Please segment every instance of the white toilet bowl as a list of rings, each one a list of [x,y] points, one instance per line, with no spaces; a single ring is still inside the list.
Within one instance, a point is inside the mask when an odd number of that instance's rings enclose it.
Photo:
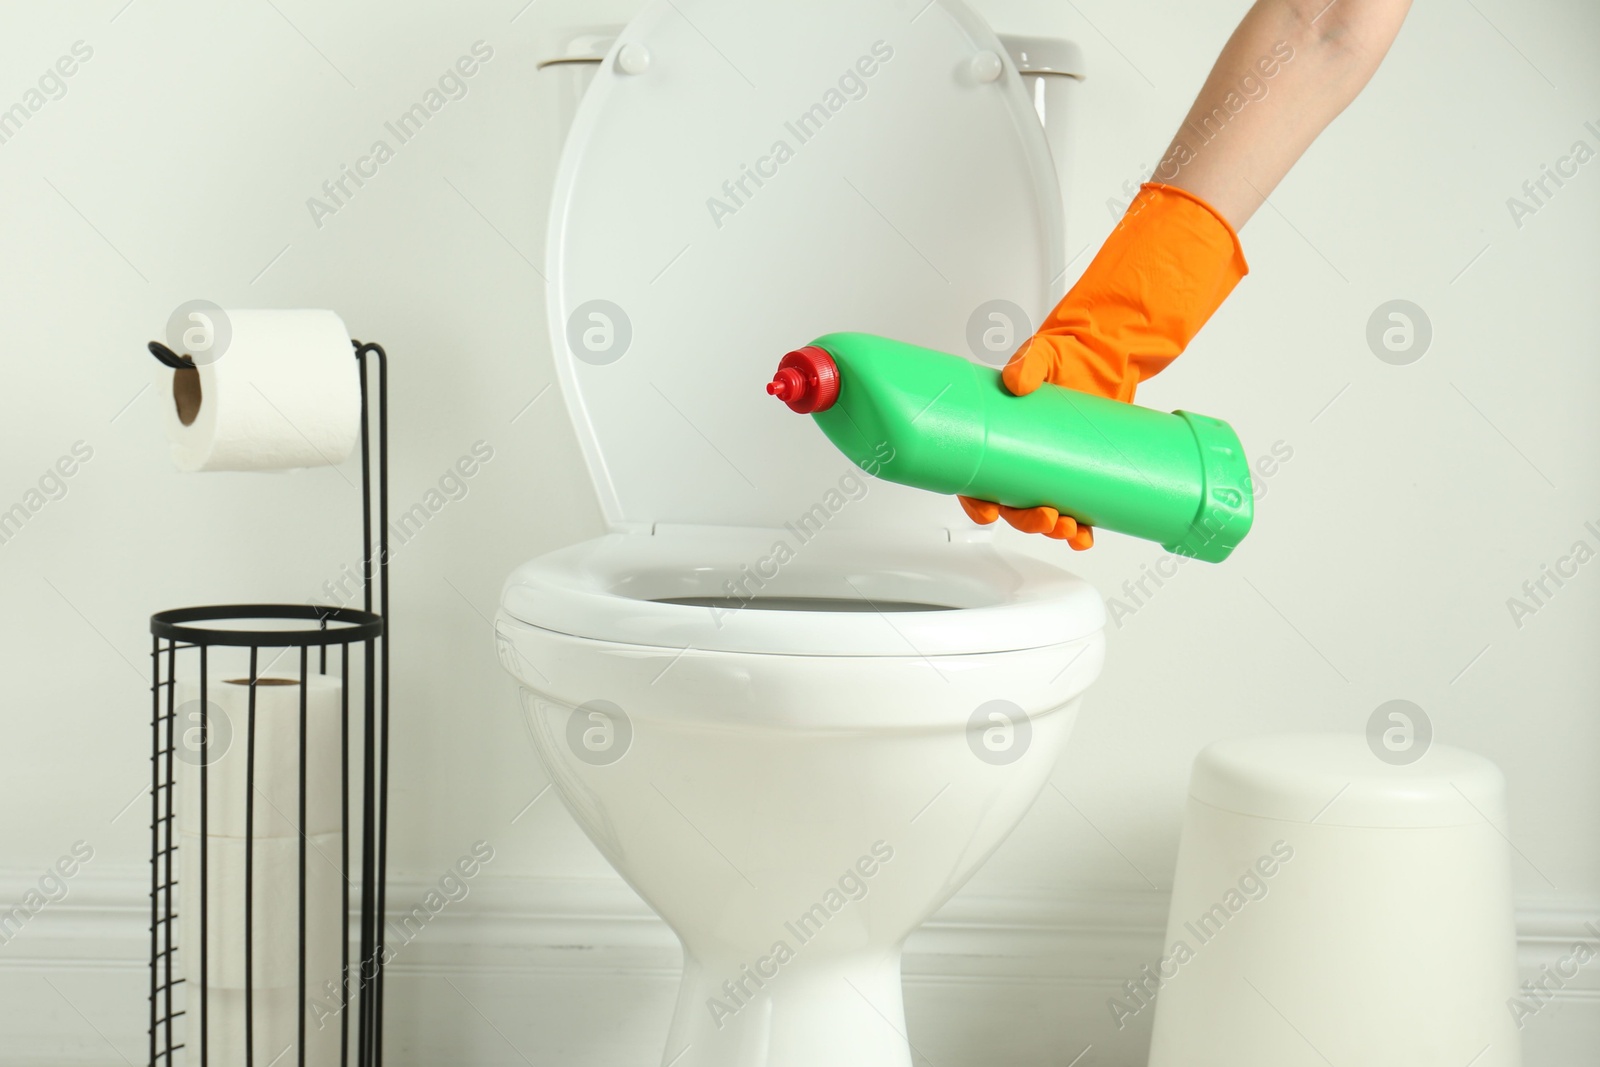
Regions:
[[[1033,97],[1006,47],[958,0],[901,6],[845,0],[653,0],[611,43],[586,87],[570,49],[552,54],[559,101],[581,95],[555,174],[544,277],[556,374],[610,534],[526,563],[509,578],[496,627],[503,664],[519,679],[533,741],[567,808],[613,865],[680,935],[686,955],[682,992],[661,1063],[681,1067],[907,1067],[910,1061],[899,982],[900,945],[1006,837],[1044,785],[1102,657],[1103,603],[1089,586],[1058,568],[996,548],[963,518],[955,501],[868,478],[763,389],[782,353],[832,329],[864,330],[1000,363],[1050,309],[1066,276],[1060,188],[1036,107],[1062,98],[1076,78],[1071,45],[1036,53],[1029,77],[1058,83]]]
[[[656,535],[612,535],[534,560],[511,576],[497,630],[503,664],[519,679],[534,742],[565,803],[605,856],[681,938],[686,953],[683,983],[663,1061],[683,1066],[910,1065],[900,989],[899,953],[906,937],[959,888],[1017,824],[1043,787],[1070,732],[1080,695],[1101,669],[1103,608],[1095,591],[1065,572],[979,544],[891,544],[845,536],[809,544],[747,603],[725,597],[724,584],[773,545],[773,531],[686,530]]]

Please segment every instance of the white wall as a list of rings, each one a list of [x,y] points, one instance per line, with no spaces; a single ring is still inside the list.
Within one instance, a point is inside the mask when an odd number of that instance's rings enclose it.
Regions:
[[[179,302],[337,308],[358,336],[383,341],[392,357],[393,501],[406,508],[480,439],[495,457],[395,560],[394,900],[410,899],[480,837],[498,851],[479,892],[420,942],[390,984],[394,1062],[652,1062],[670,1009],[672,947],[550,795],[523,811],[544,784],[488,633],[500,581],[522,559],[598,532],[600,519],[557,393],[516,416],[552,379],[538,275],[545,209],[534,188],[551,155],[550,117],[535,110],[532,47],[538,23],[575,12],[604,22],[631,6],[470,2],[446,5],[105,3],[7,6],[0,19],[0,106],[8,106],[80,39],[94,54],[0,151],[0,289],[8,386],[0,400],[0,508],[9,507],[80,440],[94,455],[0,552],[0,655],[8,681],[0,749],[0,902],[7,905],[78,839],[95,849],[69,896],[0,949],[0,1061],[109,1062],[143,1055],[139,917],[146,847],[148,613],[186,603],[307,598],[358,554],[353,465],[291,476],[178,476],[167,464],[144,346]],[[1505,202],[1580,139],[1600,150],[1600,9],[1581,0],[1420,2],[1371,88],[1319,142],[1242,235],[1253,272],[1184,358],[1140,397],[1228,417],[1254,453],[1284,441],[1294,455],[1270,480],[1253,535],[1227,567],[1190,566],[1113,632],[1109,663],[1054,782],[1027,820],[932,932],[912,944],[912,1038],[939,1065],[987,1061],[997,1046],[1020,1062],[1064,1062],[1095,1041],[1091,1063],[1141,1063],[1143,1031],[1109,1028],[1103,998],[1159,940],[1189,759],[1210,738],[1296,728],[1360,730],[1378,703],[1403,696],[1427,709],[1439,740],[1492,755],[1508,772],[1526,953],[1531,961],[1600,911],[1599,720],[1600,571],[1589,564],[1519,628],[1506,601],[1579,539],[1600,549],[1597,445],[1600,160],[1517,226]],[[1112,224],[1104,201],[1153,163],[1245,4],[999,0],[981,5],[999,30],[1069,34],[1087,53],[1070,251],[1095,245]],[[336,215],[314,225],[305,203],[479,39],[495,48],[464,99],[451,103]],[[1423,306],[1435,335],[1420,363],[1390,367],[1367,349],[1367,316],[1394,297]],[[1600,1041],[1593,975],[1527,1031],[1530,1063]],[[1158,551],[1109,536],[1073,564],[1110,596]],[[1002,914],[1026,945],[983,933]]]

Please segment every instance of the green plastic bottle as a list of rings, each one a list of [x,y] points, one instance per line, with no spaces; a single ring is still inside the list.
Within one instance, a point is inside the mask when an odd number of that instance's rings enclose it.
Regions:
[[[959,494],[1017,507],[1049,505],[1083,523],[1159,543],[1170,552],[1214,563],[1226,558],[1249,531],[1254,514],[1249,465],[1235,432],[1225,422],[1189,412],[1166,413],[1048,384],[1021,398],[1005,389],[999,371],[952,355],[864,333],[833,333],[785,356],[767,390],[799,413],[810,413],[823,432],[853,462],[887,480],[943,494]],[[884,442],[894,451],[890,462],[879,460]]]

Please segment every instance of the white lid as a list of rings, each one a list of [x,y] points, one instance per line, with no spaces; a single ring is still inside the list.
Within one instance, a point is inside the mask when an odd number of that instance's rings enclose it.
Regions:
[[[814,505],[850,466],[807,417],[795,415],[763,390],[783,354],[828,331],[863,330],[970,356],[969,325],[982,304],[1006,300],[1023,312],[1012,347],[1047,313],[1064,267],[1058,189],[1045,139],[1014,66],[993,34],[956,0],[902,6],[845,0],[656,0],[623,31],[586,92],[566,142],[555,183],[546,270],[557,373],[606,516],[614,526],[668,522],[777,528]],[[866,499],[839,515],[840,527],[966,525],[953,500],[876,481]]]
[[[1190,787],[1191,798],[1233,812],[1284,821],[1335,826],[1379,828],[1438,827],[1505,821],[1505,776],[1492,761],[1465,750],[1434,743],[1412,764],[1393,764],[1379,758],[1360,734],[1282,734],[1230,739],[1212,743],[1196,757]]]

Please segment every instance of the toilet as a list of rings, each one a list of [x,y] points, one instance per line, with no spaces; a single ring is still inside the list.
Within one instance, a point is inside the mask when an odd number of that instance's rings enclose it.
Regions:
[[[871,478],[763,389],[781,355],[830,330],[864,330],[1000,363],[1052,306],[1063,282],[1062,191],[1051,155],[1081,63],[1068,42],[1002,40],[957,0],[865,5],[855,0],[660,0],[623,28],[549,28],[543,72],[575,106],[554,176],[546,262],[547,311],[560,388],[608,526],[605,535],[531,560],[508,577],[495,625],[500,662],[517,680],[533,743],[564,804],[604,856],[682,940],[685,970],[660,1063],[674,1067],[910,1067],[900,975],[903,942],[1001,845],[1046,784],[1104,655],[1104,605],[1094,589],[1056,564],[1006,547],[966,520],[956,502]]]

